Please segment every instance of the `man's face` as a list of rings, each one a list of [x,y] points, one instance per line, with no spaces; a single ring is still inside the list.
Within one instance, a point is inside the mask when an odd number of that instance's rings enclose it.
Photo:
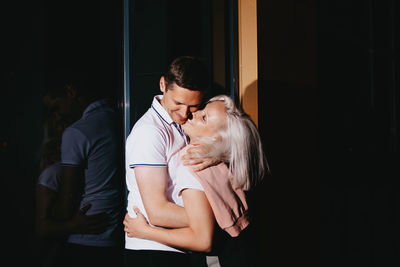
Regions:
[[[169,114],[173,121],[181,125],[185,123],[188,119],[192,112],[194,112],[198,110],[201,104],[203,96],[203,93],[199,91],[193,91],[179,86],[175,84],[170,85],[169,89],[167,90],[165,84],[163,76],[160,81],[160,88],[163,93],[163,98],[161,101],[161,103],[164,108]]]

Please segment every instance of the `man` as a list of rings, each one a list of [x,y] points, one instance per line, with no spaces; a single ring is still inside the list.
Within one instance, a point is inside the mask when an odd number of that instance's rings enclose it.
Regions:
[[[171,173],[174,169],[168,168],[169,160],[173,155],[181,150],[188,142],[186,136],[182,131],[180,125],[185,123],[191,115],[195,111],[201,106],[203,97],[209,84],[208,74],[207,70],[201,61],[192,57],[179,57],[172,62],[165,76],[161,77],[159,86],[163,95],[155,96],[151,107],[137,122],[133,128],[126,142],[126,181],[129,192],[128,199],[128,212],[131,217],[135,217],[132,207],[137,205],[152,225],[162,227],[177,228],[187,226],[188,222],[184,209],[180,206],[174,204],[173,200],[176,194],[173,189],[173,182]],[[125,266],[165,266],[168,262],[168,266],[189,266],[190,261],[197,261],[196,266],[206,266],[205,257],[193,256],[177,249],[149,240],[126,237],[125,249]]]
[[[67,82],[62,90],[58,90],[57,104],[60,113],[66,113],[71,115],[71,119],[81,114],[81,118],[65,129],[62,137],[61,152],[61,160],[62,170],[59,193],[52,213],[61,220],[66,220],[70,218],[80,209],[89,205],[89,209],[86,214],[107,214],[106,230],[99,234],[78,234],[68,235],[67,244],[63,255],[63,259],[66,266],[117,266],[122,256],[121,249],[122,234],[121,229],[122,202],[121,151],[121,135],[118,130],[118,117],[107,99],[104,99],[105,93],[110,88],[102,88],[100,84],[85,83],[86,75],[80,75],[77,79]],[[76,109],[80,112],[70,112]]]

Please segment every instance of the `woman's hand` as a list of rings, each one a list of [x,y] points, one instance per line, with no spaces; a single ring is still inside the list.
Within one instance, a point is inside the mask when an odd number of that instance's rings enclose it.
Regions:
[[[207,157],[203,157],[203,156],[206,152],[208,148],[206,145],[194,143],[189,145],[188,145],[185,152],[182,156],[183,163],[185,166],[189,166],[193,168],[193,170],[197,172],[212,166],[217,165],[222,161],[219,159]]]
[[[128,237],[145,238],[146,238],[145,234],[147,229],[151,227],[144,216],[137,207],[132,208],[136,214],[137,218],[131,218],[128,213],[127,213],[123,222],[124,226],[124,230],[127,234]]]

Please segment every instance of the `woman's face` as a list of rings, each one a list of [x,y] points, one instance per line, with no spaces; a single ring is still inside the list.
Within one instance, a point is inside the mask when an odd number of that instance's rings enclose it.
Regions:
[[[214,137],[220,128],[225,126],[226,122],[226,117],[225,104],[221,101],[213,101],[215,102],[208,103],[204,109],[192,113],[192,118],[182,125],[182,128],[192,141],[200,137]]]

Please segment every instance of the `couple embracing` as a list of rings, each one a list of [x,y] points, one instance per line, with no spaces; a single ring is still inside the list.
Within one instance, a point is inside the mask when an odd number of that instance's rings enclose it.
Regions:
[[[126,179],[128,191],[128,212],[124,221],[126,235],[125,242],[125,266],[207,266],[206,254],[219,256],[220,266],[253,266],[257,259],[246,253],[252,245],[239,241],[249,227],[249,216],[245,192],[261,179],[268,168],[257,129],[252,120],[235,105],[231,98],[225,95],[215,96],[203,104],[203,98],[209,84],[208,73],[201,60],[190,57],[179,57],[172,62],[164,76],[160,80],[160,89],[163,94],[154,97],[151,107],[135,124],[126,142]],[[216,242],[217,236],[223,237],[221,242]]]

